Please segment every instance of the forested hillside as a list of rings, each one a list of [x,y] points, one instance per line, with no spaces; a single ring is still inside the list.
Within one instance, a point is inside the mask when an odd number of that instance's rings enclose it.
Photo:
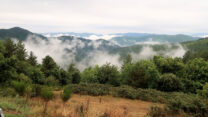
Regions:
[[[13,27],[15,28],[5,29],[0,29],[0,39],[3,40],[7,38],[13,38],[24,41],[25,40],[26,40],[29,35],[35,35],[40,38],[45,39],[47,38],[43,36],[38,34],[33,33],[27,30],[23,29],[19,27]]]
[[[192,41],[184,42],[182,44],[190,50],[193,51],[199,51],[208,50],[208,38],[202,38],[196,41]]]
[[[131,33],[126,36],[122,36],[114,37],[112,40],[123,46],[129,46],[134,45],[139,43],[149,41],[158,42],[165,43],[163,42],[174,43],[178,43],[187,41],[191,41],[199,39],[198,37],[193,37],[186,35],[179,34],[177,35],[167,35],[163,34],[165,35],[160,34],[162,35],[156,34],[148,34],[134,35],[136,34],[132,35],[131,34]]]

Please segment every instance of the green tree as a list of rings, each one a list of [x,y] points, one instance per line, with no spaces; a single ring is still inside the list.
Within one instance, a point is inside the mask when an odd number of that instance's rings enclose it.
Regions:
[[[16,44],[9,38],[8,38],[4,41],[5,51],[4,55],[7,59],[8,58],[14,55],[16,50]]]
[[[0,52],[3,56],[5,52],[5,47],[2,41],[0,39]]]
[[[30,75],[31,69],[32,66],[27,62],[25,61],[21,61],[17,59],[16,58],[16,62],[14,66],[11,67],[13,67],[17,70],[15,71],[20,74],[21,73],[23,73],[28,76]]]
[[[13,56],[9,58],[4,58],[4,57],[0,52],[0,83],[5,83],[15,79],[16,77],[17,79],[17,73],[15,68],[14,67],[17,61],[15,57]]]
[[[116,66],[112,65],[109,64],[111,63],[107,63],[103,65],[98,69],[98,73],[97,75],[99,76],[97,76],[99,83],[103,84],[107,84],[105,83],[110,84],[116,86],[120,85],[120,81],[119,77],[120,79],[120,74]]]
[[[161,73],[173,73],[177,75],[181,75],[181,71],[183,71],[184,67],[184,66],[183,62],[181,58],[173,58],[169,57],[165,58],[160,56],[154,56],[153,60],[158,69]]]
[[[72,83],[78,84],[79,82],[80,84],[81,78],[80,72],[75,66],[75,64],[70,64],[68,70],[68,71],[71,76],[72,80],[71,79]]]
[[[158,82],[158,88],[157,88],[158,90],[170,92],[175,91],[182,91],[183,89],[183,85],[179,78],[175,77],[177,76],[171,73],[169,73],[167,74],[162,75]]]
[[[37,65],[37,57],[32,53],[34,52],[30,52],[30,54],[27,61],[28,61],[30,65],[35,66]]]
[[[32,82],[32,81],[29,77],[22,73],[20,75],[19,73],[18,80],[21,81],[31,84]]]
[[[129,53],[124,60],[123,62],[122,69],[126,66],[124,65],[132,64],[132,57]]]
[[[30,75],[29,75],[34,85],[35,84],[43,84],[44,80],[44,75],[42,71],[41,72],[40,68],[36,67],[32,67],[31,70]]]
[[[185,66],[184,72],[183,73],[183,77],[188,79],[191,80],[199,82],[203,84],[206,84],[204,83],[208,82],[208,62],[204,60],[201,58],[195,58],[195,59],[188,61],[186,65]]]
[[[44,74],[44,75],[46,78],[50,76],[54,76],[56,80],[60,79],[60,74],[59,69],[56,63],[53,59],[53,58],[49,56],[45,56],[47,57],[43,58],[41,70]]]
[[[70,98],[72,94],[72,89],[69,87],[65,87],[62,93],[61,94],[62,101],[64,102],[64,106],[63,104],[64,110],[64,114],[65,112],[65,105],[66,103]]]
[[[18,41],[17,45],[16,46],[16,51],[15,51],[17,59],[21,61],[25,61],[27,56],[28,56],[25,48],[23,43],[21,42],[23,41]]]
[[[60,69],[60,77],[59,81],[60,85],[65,85],[69,83],[70,83],[71,77],[69,73],[63,69]]]
[[[12,86],[15,90],[20,96],[24,96],[26,92],[27,87],[29,86],[26,82],[20,81],[12,81],[11,84]]]
[[[54,86],[58,85],[59,81],[58,80],[53,77],[55,76],[50,76],[44,79],[44,84],[48,86]]]
[[[198,90],[198,92],[196,92],[200,95],[205,98],[208,98],[208,83],[206,83],[203,87],[203,89],[202,90]]]
[[[197,90],[201,90],[203,86],[203,84],[197,81],[190,80],[185,78],[184,78],[182,79],[181,79],[184,85],[184,92],[189,93],[197,93]]]
[[[47,113],[48,102],[53,99],[54,95],[51,89],[47,87],[45,87],[41,89],[41,95],[40,93],[42,100],[43,98],[45,102],[44,107],[43,113],[43,117],[45,117]]]
[[[135,87],[144,88],[156,88],[157,86],[157,81],[159,80],[160,76],[160,75],[155,65],[152,61],[148,60],[143,60],[141,61],[136,63],[131,66],[129,66],[124,72],[123,70],[123,75],[124,73],[127,79],[126,78],[126,82],[127,84]]]
[[[85,83],[98,83],[98,77],[97,79],[98,74],[98,70],[99,68],[97,64],[96,66],[92,68],[92,67],[87,68],[82,72],[81,77],[81,81]]]

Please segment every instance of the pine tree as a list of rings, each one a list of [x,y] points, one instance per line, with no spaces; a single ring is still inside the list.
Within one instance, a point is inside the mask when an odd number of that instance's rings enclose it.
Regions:
[[[13,54],[14,56],[14,54],[16,50],[16,44],[9,38],[8,38],[4,41],[5,51],[4,56],[7,58],[11,57]]]
[[[37,64],[37,57],[32,53],[34,52],[30,52],[30,54],[28,58],[29,65],[30,63],[32,66],[36,66]]]
[[[23,43],[21,42],[23,41],[18,41],[17,45],[16,46],[16,53],[17,59],[21,61],[25,61],[27,56],[28,56],[25,48]]]

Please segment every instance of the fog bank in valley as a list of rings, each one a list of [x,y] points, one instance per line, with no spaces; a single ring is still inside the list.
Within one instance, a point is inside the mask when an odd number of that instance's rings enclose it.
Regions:
[[[120,68],[122,64],[122,62],[120,59],[120,55],[118,54],[109,54],[108,51],[103,50],[99,50],[97,49],[101,44],[101,42],[93,41],[87,44],[75,38],[72,40],[67,40],[63,41],[56,37],[52,38],[48,38],[48,40],[44,40],[34,35],[31,35],[23,42],[27,51],[28,52],[32,51],[37,57],[38,64],[39,63],[41,63],[43,58],[48,55],[52,57],[59,66],[66,69],[70,63],[75,63],[77,67],[81,70],[82,70],[90,66],[100,65],[98,66],[100,66],[108,62]],[[149,45],[160,44],[162,43],[154,42],[155,43],[149,42],[144,42],[145,45],[143,46],[142,50],[138,53],[134,53],[132,52],[128,54],[132,55],[133,61],[137,61],[139,60],[152,58],[155,55],[161,54],[165,56],[177,57],[181,57],[185,54],[186,50],[179,44],[177,44],[178,48],[172,49],[170,49],[172,45],[167,43],[166,42],[167,49],[162,51],[154,51],[152,47]],[[76,58],[76,54],[79,54],[77,50],[77,49],[81,49],[85,47],[86,46],[93,46],[94,49],[90,52],[87,53],[87,57],[86,55],[81,61],[77,62],[75,58]]]

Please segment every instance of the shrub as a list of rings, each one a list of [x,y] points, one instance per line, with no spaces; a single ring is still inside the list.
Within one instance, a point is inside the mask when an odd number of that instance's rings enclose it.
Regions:
[[[186,79],[182,79],[182,81],[184,85],[184,92],[188,93],[188,92],[192,93],[196,93],[198,91],[196,90],[201,90],[203,88],[203,84],[199,83],[201,82]]]
[[[167,102],[167,97],[168,97],[167,93],[162,92],[152,89],[140,89],[142,88],[135,89],[131,87],[127,86],[120,86],[122,87],[117,87],[114,92],[113,95],[117,97],[120,97],[132,99],[138,99],[146,101],[159,102]]]
[[[29,77],[22,73],[20,75],[19,73],[18,79],[21,81],[29,83],[32,83],[32,81]]]
[[[199,82],[203,84],[206,84],[204,83],[208,82],[208,62],[201,58],[195,58],[195,59],[188,61],[186,65],[185,64],[184,74],[183,72],[183,77],[188,79],[191,80]]]
[[[64,102],[68,101],[69,97],[70,98],[72,94],[72,89],[69,87],[65,87],[63,91],[63,93],[61,93],[61,97]]]
[[[92,67],[94,68],[90,67],[84,70],[81,74],[81,82],[86,83],[98,83],[98,78],[97,80],[98,72],[99,67],[97,66],[94,67]]]
[[[177,95],[173,96],[176,98],[172,98],[168,101],[167,106],[169,109],[175,113],[178,113],[180,111],[184,111],[184,112],[195,116],[198,115],[196,116],[201,116],[203,117],[207,111],[208,107],[207,106],[207,102],[201,98],[194,95],[189,95],[185,94],[183,95]]]
[[[162,75],[158,82],[158,89],[162,91],[166,91],[168,92],[175,91],[179,91],[183,90],[183,85],[181,81],[176,77],[177,76],[171,73],[168,74],[166,74]]]
[[[108,85],[96,84],[70,84],[68,87],[72,88],[73,93],[77,93],[91,95],[96,96],[101,95],[105,95],[109,94],[109,87]]]
[[[41,89],[41,97],[44,99],[45,103],[43,113],[43,117],[45,117],[47,110],[48,103],[51,99],[52,101],[52,99],[54,95],[51,89],[47,87],[45,87]]]
[[[65,103],[68,101],[72,94],[72,89],[69,87],[65,87],[62,93],[61,94],[62,101],[64,102],[64,106],[63,104],[64,108],[63,110],[65,114]]]
[[[155,65],[152,61],[144,60],[142,61],[140,61],[132,65],[128,65],[125,67],[124,68],[122,72],[123,77],[127,78],[126,80],[126,84],[127,84],[134,87],[139,88],[157,88],[157,82],[160,77],[160,75]]]
[[[53,86],[58,85],[58,81],[54,78],[56,77],[50,76],[44,79],[44,84],[49,86]]]
[[[46,101],[48,101],[52,99],[54,95],[53,94],[52,90],[48,87],[43,87],[41,90],[40,96]]]
[[[14,97],[18,94],[17,93],[13,88],[6,88],[0,91],[0,95],[4,97],[8,97],[9,96]]]
[[[117,89],[115,94],[114,95],[114,96],[119,97],[127,98],[131,99],[135,99],[139,96],[137,96],[137,91],[134,89],[128,86],[123,86],[121,87],[120,87]]]
[[[25,93],[28,86],[29,85],[24,82],[20,81],[12,81],[11,84],[17,93],[21,96],[23,96]]]
[[[119,77],[120,79],[120,74],[116,66],[109,64],[111,63],[106,63],[106,64],[100,67],[97,72],[98,72],[97,76],[99,83],[104,84],[110,84],[115,86],[119,86],[120,84]]]

